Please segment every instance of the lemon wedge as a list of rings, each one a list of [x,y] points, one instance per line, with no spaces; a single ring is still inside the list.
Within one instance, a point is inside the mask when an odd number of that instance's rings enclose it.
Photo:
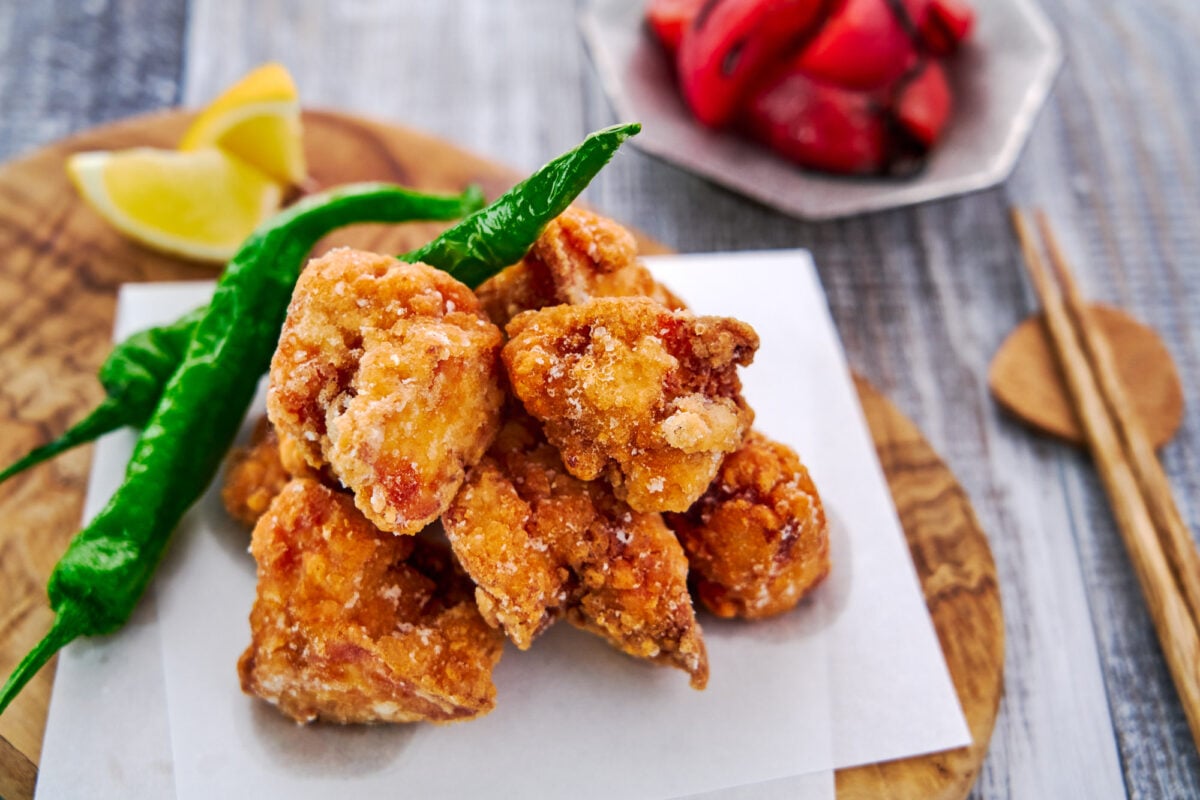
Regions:
[[[250,72],[202,111],[185,134],[179,145],[179,150],[192,151],[210,147],[220,147],[283,184],[300,184],[306,179],[307,173],[302,144],[300,108],[296,87],[286,68],[277,63],[268,63]]]
[[[210,148],[191,152],[137,148],[118,152],[103,151],[76,153],[67,160],[67,171],[83,198],[105,219],[124,234],[152,248],[197,260],[219,262],[228,261],[254,229],[281,205],[281,187],[265,174],[220,150]]]

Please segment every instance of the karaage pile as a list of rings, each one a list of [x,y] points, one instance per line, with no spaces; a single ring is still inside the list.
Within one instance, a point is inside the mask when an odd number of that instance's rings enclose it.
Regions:
[[[327,467],[353,493],[359,509],[381,529],[411,535],[438,518],[458,490],[467,468],[481,457],[497,431],[502,394],[497,356],[503,334],[484,316],[472,291],[445,273],[422,264],[409,264],[387,256],[340,248],[310,262],[298,281],[269,374],[268,413],[283,439],[290,436],[311,468]]]
[[[560,305],[517,315],[506,328],[510,337],[502,352],[513,393],[543,425],[547,439],[560,450],[567,470],[580,480],[608,479],[618,497],[638,511],[685,511],[708,487],[725,455],[739,448],[754,415],[742,397],[736,367],[750,364],[759,341],[751,326],[731,318],[694,316],[643,298],[599,298],[577,305]]]
[[[243,690],[266,700],[297,721],[368,722],[452,721],[480,716],[491,710],[496,698],[491,674],[502,652],[502,637],[483,621],[471,600],[471,586],[444,551],[418,537],[400,537],[378,530],[356,509],[351,498],[309,479],[295,479],[287,484],[255,526],[250,549],[258,564],[258,593],[250,617],[252,642],[237,664]]]
[[[231,514],[255,525],[251,550],[259,565],[259,591],[251,616],[252,642],[239,664],[242,686],[300,721],[364,722],[466,719],[488,713],[496,700],[491,678],[505,636],[523,650],[560,618],[602,637],[627,654],[686,671],[694,688],[705,688],[710,666],[688,586],[716,616],[758,619],[788,611],[829,571],[828,533],[820,497],[796,453],[750,429],[755,415],[743,398],[737,368],[751,364],[759,341],[752,327],[734,319],[693,315],[638,262],[634,237],[610,220],[573,208],[553,222],[524,259],[472,291],[440,271],[366,253],[340,249],[310,263],[297,286],[270,373],[268,425],[231,459],[223,495]],[[440,515],[450,548],[413,535]]]

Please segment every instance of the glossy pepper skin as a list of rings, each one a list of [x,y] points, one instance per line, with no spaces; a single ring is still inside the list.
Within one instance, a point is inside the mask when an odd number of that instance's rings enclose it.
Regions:
[[[818,81],[829,83],[847,90],[868,91],[896,80],[917,60],[917,47],[909,32],[909,21],[900,17],[889,4],[897,0],[846,0],[836,12],[831,14],[818,33],[803,49],[795,63],[796,69]]]
[[[798,49],[814,34],[837,0],[709,0],[701,8],[684,33],[678,49],[677,64],[682,92],[696,118],[709,127],[719,127],[729,123],[736,114],[746,93],[764,68]]]
[[[454,219],[476,206],[477,193],[449,199],[395,189],[386,202],[358,186],[303,199],[251,236],[224,271],[210,305],[202,312],[180,363],[167,384],[133,451],[124,480],[103,510],[73,540],[50,576],[48,594],[57,618],[46,636],[18,665],[0,691],[0,712],[58,649],[79,636],[111,633],[128,619],[149,582],[181,517],[209,484],[232,441],[275,347],[302,259],[319,238],[312,218],[336,216],[342,224],[397,219]],[[639,125],[624,125],[601,130],[499,198],[406,258],[420,258],[479,283],[522,257],[548,223],[566,208]]]
[[[611,126],[590,134],[575,148],[550,162],[513,188],[494,203],[476,212],[450,228],[427,245],[399,257],[406,262],[421,262],[442,269],[473,289],[502,268],[520,260],[550,222],[565,210],[612,157],[623,142],[640,131],[640,123],[631,123]]]
[[[783,156],[807,168],[840,174],[904,176],[919,169],[948,122],[952,100],[944,69],[938,60],[952,54],[970,33],[974,14],[964,0],[649,0],[646,22],[676,63],[681,93],[697,120],[711,127],[736,129],[764,143]]]

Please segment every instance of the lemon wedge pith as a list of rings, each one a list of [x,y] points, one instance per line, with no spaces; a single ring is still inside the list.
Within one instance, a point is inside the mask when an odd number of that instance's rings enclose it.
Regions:
[[[179,150],[190,151],[211,147],[222,148],[282,183],[299,184],[305,180],[307,173],[302,144],[299,100],[295,85],[287,69],[277,63],[269,63],[252,71],[220,96],[197,117],[180,142]]]
[[[198,260],[218,262],[228,261],[254,229],[280,206],[281,190],[270,178],[236,158],[216,149],[181,152],[142,148],[116,152],[84,152],[69,157],[66,169],[83,198],[114,227],[133,239],[160,250]]]

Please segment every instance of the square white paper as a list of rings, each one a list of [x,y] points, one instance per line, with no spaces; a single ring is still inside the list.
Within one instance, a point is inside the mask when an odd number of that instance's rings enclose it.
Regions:
[[[694,693],[682,672],[640,664],[564,623],[523,654],[509,647],[496,673],[498,709],[483,720],[442,727],[423,725],[370,728],[297,727],[269,707],[239,693],[234,663],[249,638],[247,619],[255,578],[245,530],[227,519],[213,491],[185,519],[157,582],[157,608],[141,609],[137,625],[111,638],[69,647],[60,662],[42,761],[39,797],[71,797],[86,785],[90,796],[131,796],[130,787],[175,783],[176,797],[314,797],[352,791],[359,796],[454,797],[482,791],[498,797],[833,797],[832,768],[960,746],[969,739],[812,265],[805,252],[788,251],[651,259],[652,270],[699,312],[737,316],[756,326],[764,345],[743,378],[760,429],[796,448],[814,475],[832,524],[834,572],[809,603],[781,619],[747,626],[701,615],[713,670],[708,690]],[[121,296],[118,336],[163,321],[207,300],[209,284],[128,286]],[[133,437],[123,434],[105,438],[97,448],[88,510],[94,511],[122,474]],[[96,647],[122,655],[122,669],[97,669]],[[142,736],[97,736],[99,718],[105,730],[141,731]],[[161,639],[161,662],[146,654]]]
[[[815,597],[826,619],[831,665],[833,768],[879,762],[968,744],[970,738],[905,541],[811,257],[805,251],[764,251],[646,259],[657,277],[680,294],[697,312],[733,316],[753,323],[762,342],[753,364],[742,372],[744,394],[757,413],[755,427],[794,447],[807,465],[822,496],[830,526],[833,569]]]
[[[174,784],[156,599],[151,587],[127,625],[116,635],[76,640],[58,655],[54,689],[49,707],[36,792],[38,798],[78,798],[84,791],[91,800],[174,797]],[[211,282],[157,284],[151,294],[143,294],[148,287],[133,285],[122,287],[117,306],[113,340],[120,341],[139,330],[167,322],[208,301],[212,288]],[[120,483],[137,434],[128,428],[104,437],[95,447],[83,512],[85,522],[101,510]]]

